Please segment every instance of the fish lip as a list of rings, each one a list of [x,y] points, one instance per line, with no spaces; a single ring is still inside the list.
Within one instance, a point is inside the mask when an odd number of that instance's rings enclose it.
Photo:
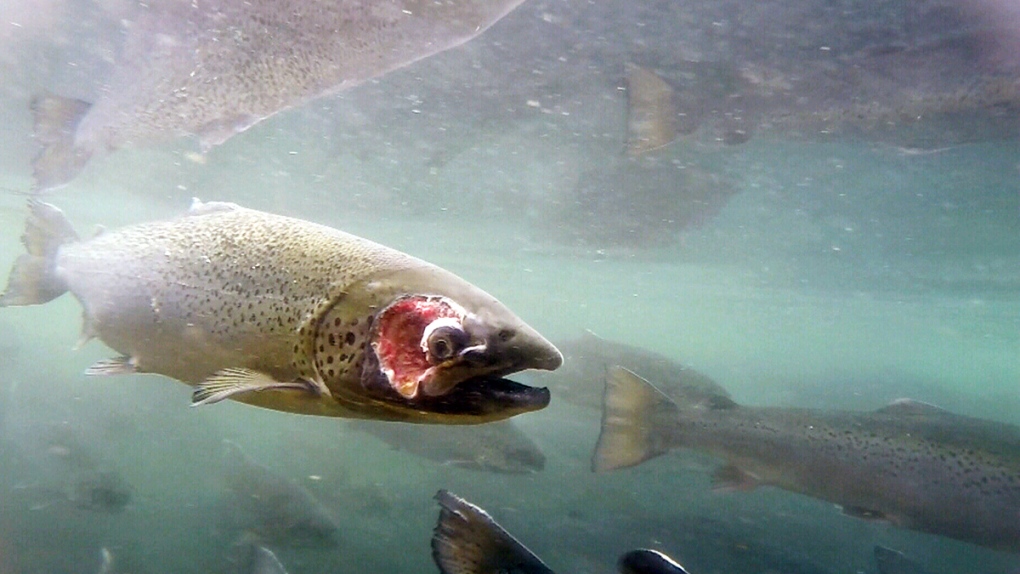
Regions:
[[[550,404],[551,396],[547,387],[533,387],[500,377],[484,375],[470,378],[461,382],[446,394],[435,396],[422,394],[412,399],[398,399],[401,406],[410,407],[435,414],[485,417],[489,420],[500,418],[508,418],[516,414],[541,410]]]

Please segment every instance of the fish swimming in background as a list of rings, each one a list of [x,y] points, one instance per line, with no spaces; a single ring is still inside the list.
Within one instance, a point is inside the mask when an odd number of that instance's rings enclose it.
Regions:
[[[12,458],[4,464],[8,477],[17,477],[20,482],[14,486],[15,496],[35,510],[68,503],[79,509],[113,514],[122,512],[132,500],[133,488],[113,464],[103,458],[82,440],[84,429],[77,426],[55,425],[33,425],[25,429],[11,429],[10,435],[3,439],[9,446]]]
[[[636,465],[677,448],[689,448],[718,456],[727,462],[712,478],[717,489],[747,489],[767,484],[837,504],[847,515],[892,523],[897,526],[961,540],[1002,551],[1020,552],[1020,427],[953,414],[934,406],[904,398],[874,412],[831,411],[788,408],[743,407],[724,396],[692,392],[684,399],[672,400],[639,376],[621,367],[612,367],[607,374],[602,429],[592,459],[592,470],[599,472]]]
[[[186,135],[197,135],[204,149],[215,146],[276,113],[319,96],[338,92],[471,40],[515,8],[524,0],[249,0],[214,0],[203,2],[156,0],[142,4],[137,17],[127,23],[126,36],[117,62],[97,101],[91,103],[50,95],[39,96],[32,102],[37,138],[44,147],[33,164],[37,190],[51,189],[72,180],[92,156],[128,145],[143,145]]]
[[[604,388],[603,382],[607,369],[614,365],[620,365],[649,380],[654,380],[661,390],[669,396],[682,396],[686,393],[697,392],[712,396],[728,397],[727,391],[709,377],[669,357],[635,346],[603,338],[589,331],[584,331],[579,337],[555,342],[565,358],[564,366],[554,372],[541,375],[541,381],[548,386],[557,399],[579,406],[601,411]]]
[[[196,202],[187,214],[174,220],[134,225],[81,241],[59,208],[33,200],[23,239],[28,252],[16,261],[0,306],[42,304],[70,290],[84,307],[83,342],[96,336],[122,355],[90,366],[87,375],[159,373],[196,386],[193,404],[204,404],[229,398],[272,409],[306,414],[450,424],[487,422],[546,407],[549,401],[548,390],[529,387],[501,378],[524,369],[556,369],[563,363],[559,350],[489,294],[449,272],[411,256],[325,226],[223,203]]]
[[[508,572],[523,574],[553,574],[552,570],[538,557],[503,528],[483,509],[445,490],[440,490],[435,496],[442,509],[431,541],[433,558],[442,574],[497,574]],[[668,556],[656,550],[640,549],[625,553],[618,561],[618,569],[621,574],[688,574],[685,569]]]
[[[298,483],[269,469],[245,454],[237,444],[224,439],[223,478],[229,497],[227,508],[230,512],[220,513],[225,520],[232,520],[234,525],[256,536],[259,541],[302,547],[332,547],[337,544],[339,528],[328,510],[310,493]]]
[[[350,422],[355,429],[377,437],[396,449],[446,465],[477,471],[511,474],[521,474],[541,471],[545,464],[545,457],[538,445],[510,420],[500,421],[484,425],[467,427],[433,427],[367,420]]]

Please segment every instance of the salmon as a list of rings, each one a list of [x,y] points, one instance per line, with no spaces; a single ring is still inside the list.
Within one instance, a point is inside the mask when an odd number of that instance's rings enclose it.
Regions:
[[[728,398],[697,391],[672,400],[645,380],[620,366],[608,371],[601,433],[592,458],[592,469],[598,472],[633,466],[674,449],[686,448],[715,455],[727,462],[713,476],[716,489],[750,489],[760,485],[768,485],[838,504],[845,514],[969,542],[1001,551],[1020,552],[1020,427],[955,414],[925,403],[903,398],[872,412],[740,406]]]
[[[488,422],[543,408],[549,401],[548,390],[518,384],[501,377],[526,369],[557,369],[563,361],[559,350],[494,297],[448,271],[401,252],[325,226],[220,202],[204,203],[196,200],[186,215],[167,221],[138,224],[81,241],[62,212],[52,205],[32,200],[23,240],[27,250],[15,263],[0,307],[44,303],[70,291],[84,307],[83,342],[96,336],[120,355],[90,366],[87,375],[157,373],[194,385],[193,404],[209,404],[228,398],[276,410],[318,415],[455,424]]]

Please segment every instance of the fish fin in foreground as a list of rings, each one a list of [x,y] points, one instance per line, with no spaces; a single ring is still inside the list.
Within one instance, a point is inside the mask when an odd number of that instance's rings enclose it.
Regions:
[[[439,490],[435,497],[441,507],[440,515],[432,539],[433,558],[442,574],[491,574],[499,572],[514,572],[524,574],[552,574],[551,570],[533,553],[506,531],[484,510],[445,490]]]
[[[78,124],[91,108],[91,104],[83,101],[44,93],[33,98],[30,105],[34,120],[34,138],[44,147],[32,161],[35,181],[34,191],[38,192],[58,187],[71,181],[84,167],[91,155],[90,151],[75,147],[75,137]]]
[[[678,405],[643,378],[620,366],[613,366],[608,370],[603,405],[602,427],[592,459],[592,471],[598,472],[633,466],[667,452],[669,448],[661,428],[677,418],[679,410]]]
[[[136,360],[128,356],[120,356],[112,358],[101,360],[94,363],[85,370],[84,374],[88,376],[107,376],[116,375],[133,374],[137,372]]]
[[[61,245],[79,240],[78,236],[61,210],[52,205],[36,200],[29,200],[29,212],[22,240],[27,252],[19,257],[12,268],[6,289],[0,296],[0,307],[42,304],[54,299],[67,291],[67,286],[55,274],[56,258]]]
[[[639,549],[628,552],[620,557],[617,564],[620,574],[688,574],[685,568],[668,556],[658,551],[649,549]]]
[[[313,393],[318,395],[322,394],[315,384],[304,381],[281,382],[264,373],[244,368],[230,368],[219,371],[202,382],[197,384],[192,396],[191,406],[197,406],[216,403],[239,394],[269,390],[297,389]]]

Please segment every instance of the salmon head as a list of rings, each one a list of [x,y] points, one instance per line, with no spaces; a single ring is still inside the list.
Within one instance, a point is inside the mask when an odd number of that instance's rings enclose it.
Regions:
[[[314,348],[315,366],[330,392],[341,402],[351,401],[390,411],[396,419],[407,420],[439,418],[444,422],[483,422],[543,408],[549,403],[549,390],[529,387],[503,378],[526,369],[556,370],[562,363],[562,355],[552,344],[492,296],[443,269],[425,264],[372,277],[346,290],[319,322],[318,343]]]

